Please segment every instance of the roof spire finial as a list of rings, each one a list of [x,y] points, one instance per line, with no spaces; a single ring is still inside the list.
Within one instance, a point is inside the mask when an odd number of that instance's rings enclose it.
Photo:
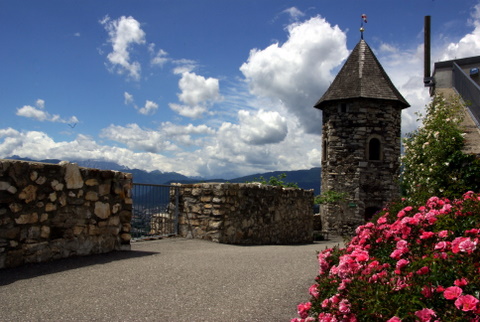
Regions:
[[[362,41],[364,39],[363,34],[365,29],[364,28],[364,23],[367,23],[367,16],[366,14],[362,14],[361,17],[361,28],[360,26],[361,37]]]

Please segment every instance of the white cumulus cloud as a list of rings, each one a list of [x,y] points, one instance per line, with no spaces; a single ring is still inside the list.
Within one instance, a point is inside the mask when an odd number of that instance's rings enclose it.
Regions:
[[[143,115],[151,115],[155,114],[159,107],[157,103],[154,102],[147,99],[145,105],[142,107],[140,107],[135,104],[133,95],[127,92],[124,92],[124,101],[125,105],[132,105],[138,112],[139,113]]]
[[[480,4],[477,4],[473,9],[471,16],[471,20],[468,22],[475,28],[472,32],[464,36],[457,42],[452,42],[448,44],[446,49],[441,56],[441,60],[448,60],[458,58],[462,58],[479,55],[480,51]]]
[[[155,43],[154,45],[153,43],[149,45],[148,49],[150,53],[152,56],[150,63],[154,66],[163,67],[163,65],[169,61],[168,54],[167,52],[162,49],[159,49],[159,50],[155,52]]]
[[[0,158],[16,155],[33,158],[37,160],[51,158],[53,156],[58,159],[67,160],[86,160],[90,159],[110,161],[132,168],[143,169],[147,171],[159,170],[166,171],[174,171],[192,176],[198,174],[185,165],[172,163],[170,159],[159,153],[139,152],[134,152],[128,149],[99,144],[90,137],[83,135],[78,135],[76,139],[71,141],[64,141],[56,142],[45,133],[37,131],[31,131],[21,132],[8,127],[7,129],[0,129]]]
[[[323,18],[317,16],[300,23],[293,23],[287,27],[288,35],[287,41],[283,44],[275,43],[262,50],[256,49],[251,50],[248,60],[240,68],[248,83],[252,94],[268,97],[285,106],[291,113],[297,117],[304,130],[308,133],[319,133],[321,129],[320,113],[312,107],[328,87],[330,82],[334,77],[332,70],[341,64],[348,55],[348,51],[346,47],[346,34],[337,26],[333,26]]]
[[[283,141],[287,134],[288,130],[286,119],[277,112],[275,111],[269,111],[259,110],[253,115],[249,111],[239,110],[240,132],[240,137],[244,142],[255,145],[273,144]]]
[[[184,72],[179,82],[179,87],[181,92],[178,96],[180,101],[188,105],[193,106],[197,105],[202,104],[209,101],[217,101],[220,99],[219,90],[219,83],[218,79],[212,78],[206,78],[202,76],[196,74],[192,72]]]
[[[108,33],[109,37],[108,41],[112,44],[112,52],[108,54],[107,58],[114,69],[116,69],[119,74],[127,73],[133,80],[140,80],[141,66],[138,61],[132,61],[130,55],[130,51],[133,44],[139,44],[141,45],[146,43],[145,37],[145,33],[141,28],[140,23],[131,16],[127,17],[123,16],[115,20],[111,20],[107,15],[100,23],[102,24]]]
[[[130,104],[134,102],[133,97],[133,95],[127,92],[124,92],[124,101],[125,105],[126,105]]]
[[[144,151],[154,153],[160,153],[160,152],[176,150],[177,148],[174,144],[166,139],[163,133],[159,131],[142,129],[138,124],[128,124],[127,126],[111,125],[101,131],[100,136],[118,142],[125,144],[127,147],[136,151]]]
[[[216,133],[215,129],[212,128],[204,124],[196,125],[191,124],[185,125],[180,125],[174,124],[170,122],[166,122],[161,125],[159,130],[164,133],[167,138],[178,145],[187,146],[197,146],[198,148],[202,148],[206,146],[211,139]]]
[[[30,118],[43,122],[44,121],[62,123],[78,123],[79,121],[76,116],[72,116],[67,119],[62,118],[57,114],[51,114],[44,110],[45,106],[45,101],[39,98],[36,102],[36,107],[30,106],[31,105],[26,105],[22,107],[17,109],[16,115],[19,116]]]
[[[45,107],[45,101],[42,99],[37,99],[36,104],[37,107],[41,109],[44,109]]]
[[[191,118],[198,118],[208,111],[208,107],[212,104],[221,100],[222,98],[219,92],[219,83],[218,79],[212,78],[206,78],[193,72],[182,69],[176,72],[182,75],[178,83],[181,93],[177,94],[179,99],[183,104],[170,103],[169,105],[172,110],[183,116]]]
[[[208,110],[205,106],[192,106],[179,104],[171,103],[170,102],[169,106],[171,109],[180,115],[186,117],[194,119],[199,118]]]
[[[295,7],[291,7],[289,8],[284,10],[283,13],[285,13],[289,15],[292,20],[296,21],[300,18],[304,16],[306,15],[302,12],[302,11]]]
[[[154,114],[157,110],[158,108],[158,104],[152,101],[146,100],[145,106],[138,109],[139,113],[145,115],[150,115]]]

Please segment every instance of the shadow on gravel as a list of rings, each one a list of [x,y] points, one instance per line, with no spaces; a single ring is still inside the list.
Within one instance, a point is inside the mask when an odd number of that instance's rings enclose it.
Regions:
[[[55,260],[50,262],[25,264],[19,267],[0,269],[0,286],[7,285],[23,279],[28,279],[44,275],[62,272],[64,271],[95,265],[106,264],[111,262],[148,256],[157,255],[161,252],[133,251],[115,251],[108,253],[73,257]]]

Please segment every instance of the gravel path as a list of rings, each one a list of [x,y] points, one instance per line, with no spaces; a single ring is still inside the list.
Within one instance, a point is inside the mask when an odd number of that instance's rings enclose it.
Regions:
[[[66,259],[48,263],[29,265],[13,269],[0,270],[0,321],[287,321],[296,315],[296,305],[309,299],[308,288],[314,281],[317,271],[316,252],[341,243],[341,237],[314,244],[293,246],[237,246],[190,239],[172,238],[162,240],[133,243],[131,251]]]

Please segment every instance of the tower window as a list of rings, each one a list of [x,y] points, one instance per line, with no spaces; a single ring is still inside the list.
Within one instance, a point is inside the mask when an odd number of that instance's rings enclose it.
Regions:
[[[368,159],[373,161],[377,161],[381,160],[381,143],[379,139],[377,138],[371,138],[369,142],[368,149]]]
[[[340,103],[339,108],[338,106],[339,113],[347,113],[348,111],[348,107],[347,103]]]

